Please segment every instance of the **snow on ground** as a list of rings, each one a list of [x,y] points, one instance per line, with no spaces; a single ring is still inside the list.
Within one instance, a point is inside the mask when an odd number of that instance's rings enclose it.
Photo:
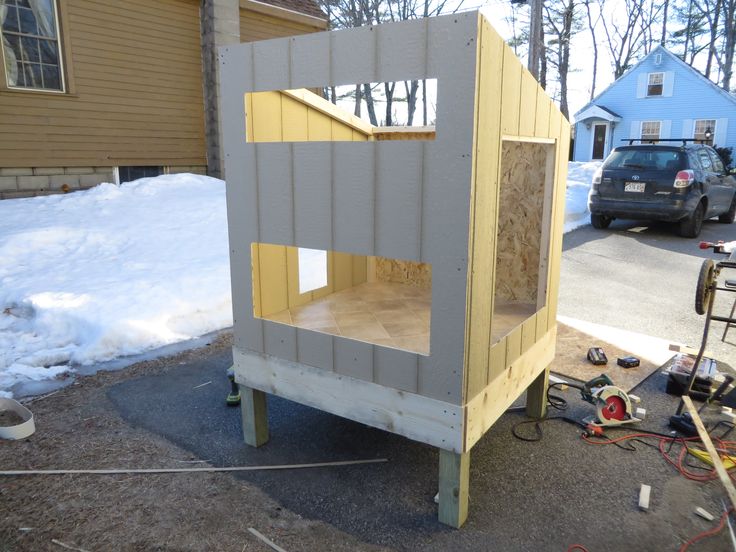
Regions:
[[[195,337],[232,324],[224,182],[216,179],[192,175],[164,175],[121,185],[103,184],[90,190],[64,195],[0,201],[0,393],[8,396],[28,382],[51,379],[76,370],[77,365],[88,365]]]
[[[597,161],[590,162],[569,162],[568,167],[568,174],[566,198],[566,210],[564,230],[565,233],[584,225],[589,224],[590,220],[590,213],[587,207],[587,198],[593,175],[602,163]]]
[[[104,184],[82,193],[0,201],[0,396],[40,391],[42,383],[81,371],[88,373],[103,361],[141,353],[166,345],[184,341],[232,325],[228,246],[224,183],[217,179],[192,175],[168,175],[117,185]],[[600,163],[571,163],[569,167],[565,232],[588,222],[587,194],[592,176]]]

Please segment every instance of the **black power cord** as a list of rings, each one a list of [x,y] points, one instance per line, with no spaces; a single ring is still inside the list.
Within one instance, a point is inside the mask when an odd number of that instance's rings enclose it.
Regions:
[[[524,420],[514,425],[511,430],[514,437],[525,442],[536,442],[541,440],[543,436],[542,423],[552,420],[561,420],[585,429],[585,425],[581,422],[572,418],[565,416],[546,416],[539,419]],[[546,393],[546,398],[549,408],[560,411],[565,411],[568,407],[568,403],[566,399],[558,395],[553,395],[550,391],[554,388],[563,386],[572,387],[584,391],[584,387],[580,385],[569,383],[558,382],[548,385]],[[530,437],[520,434],[518,429],[529,424],[534,424],[534,435]]]

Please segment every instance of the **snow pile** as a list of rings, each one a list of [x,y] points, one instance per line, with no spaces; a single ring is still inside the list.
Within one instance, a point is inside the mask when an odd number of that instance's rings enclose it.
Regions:
[[[97,363],[187,340],[232,325],[227,226],[224,182],[196,175],[166,175],[118,185],[104,184],[90,190],[64,195],[0,201],[0,394],[40,392],[42,383],[79,371],[90,373]],[[600,163],[569,163],[565,232],[588,222],[586,200],[591,178]]]
[[[52,379],[77,368],[191,338],[232,324],[228,247],[224,181],[189,174],[144,179],[118,186],[106,183],[84,192],[26,199],[0,201],[0,395],[7,396],[29,382]]]
[[[599,160],[589,162],[569,162],[568,167],[568,176],[566,196],[566,207],[564,231],[566,233],[579,227],[584,225],[589,224],[590,213],[587,207],[587,199],[593,175],[602,164]]]

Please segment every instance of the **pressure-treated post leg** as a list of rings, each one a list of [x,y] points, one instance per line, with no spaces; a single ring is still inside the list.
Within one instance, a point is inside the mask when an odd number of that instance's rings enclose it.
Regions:
[[[468,510],[469,476],[470,453],[456,453],[440,449],[439,464],[439,522],[457,528],[461,527],[467,518]]]
[[[546,367],[532,383],[527,389],[526,400],[526,412],[527,416],[538,419],[545,418],[547,410],[547,389],[549,382],[549,367]]]
[[[240,385],[242,423],[245,443],[252,446],[258,447],[266,443],[269,439],[267,413],[266,394],[261,391]]]

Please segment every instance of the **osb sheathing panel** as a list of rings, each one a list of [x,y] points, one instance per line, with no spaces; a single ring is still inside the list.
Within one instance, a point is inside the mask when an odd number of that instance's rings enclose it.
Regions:
[[[502,146],[496,269],[496,300],[536,304],[539,278],[541,243],[546,174],[547,145],[526,142],[504,141]]]
[[[432,282],[431,265],[425,263],[421,263],[410,261],[378,257],[375,264],[376,280],[379,281],[404,284],[423,289],[431,289]]]

